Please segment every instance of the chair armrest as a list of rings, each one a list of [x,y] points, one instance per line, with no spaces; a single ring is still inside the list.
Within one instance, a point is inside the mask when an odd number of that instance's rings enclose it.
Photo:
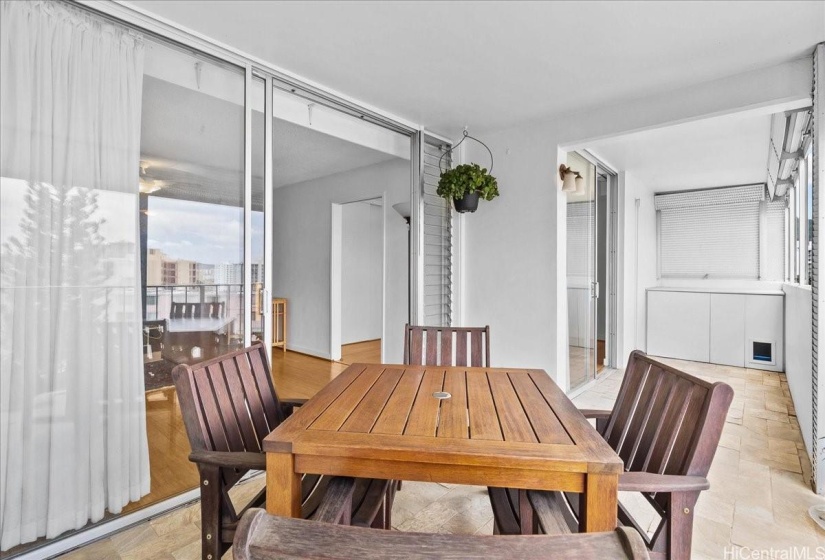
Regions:
[[[194,451],[189,456],[189,460],[195,463],[226,468],[245,469],[264,470],[266,467],[266,457],[264,453],[246,452],[226,452],[204,451]]]
[[[626,472],[619,475],[618,491],[650,492],[696,492],[706,490],[711,486],[705,477],[681,475],[667,475],[643,472]]]
[[[302,398],[297,398],[293,399],[281,399],[280,401],[281,407],[284,417],[289,417],[293,413],[295,408],[298,408],[307,402],[308,399]]]
[[[586,418],[591,419],[607,419],[613,411],[609,410],[586,409],[578,409]]]

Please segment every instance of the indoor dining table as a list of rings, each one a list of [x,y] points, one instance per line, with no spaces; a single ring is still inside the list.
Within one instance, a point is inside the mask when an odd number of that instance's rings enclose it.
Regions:
[[[616,526],[618,477],[624,464],[545,371],[533,369],[489,368],[368,364],[352,364],[264,439],[263,448],[267,455],[266,478],[266,510],[275,515],[301,517],[301,473],[492,486],[582,493],[581,531],[612,531]]]

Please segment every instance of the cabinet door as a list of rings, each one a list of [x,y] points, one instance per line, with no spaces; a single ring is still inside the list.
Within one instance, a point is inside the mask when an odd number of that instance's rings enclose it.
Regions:
[[[745,310],[746,296],[741,294],[711,294],[710,353],[710,363],[744,367],[745,363]]]
[[[647,352],[652,355],[704,362],[708,362],[710,358],[710,293],[651,291],[647,294],[648,317],[647,328]]]

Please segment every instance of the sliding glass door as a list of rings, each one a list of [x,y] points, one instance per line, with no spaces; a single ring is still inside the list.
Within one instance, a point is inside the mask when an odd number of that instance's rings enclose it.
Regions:
[[[160,42],[150,41],[143,90],[143,110],[141,132],[140,189],[145,208],[145,355],[147,390],[171,385],[171,369],[177,364],[198,362],[244,343],[244,234],[244,103],[245,75],[241,70]]]
[[[567,270],[570,388],[574,389],[595,378],[598,351],[597,320],[599,289],[597,270],[597,181],[596,166],[576,153],[569,153],[568,166],[582,175],[581,188],[567,196]]]
[[[616,242],[617,238],[616,175],[601,164],[589,154],[585,156],[575,152],[568,154],[568,165],[582,175],[581,188],[567,195],[567,275],[570,390],[579,387],[594,379],[607,367],[616,367],[616,282],[615,273],[617,265]]]
[[[271,348],[273,277],[278,279],[275,295],[290,297],[290,347],[316,349],[330,359],[332,319],[328,262],[335,234],[328,226],[331,205],[380,199],[369,211],[369,224],[383,232],[382,263],[371,279],[384,282],[366,295],[384,302],[383,316],[370,323],[368,338],[380,338],[380,361],[401,361],[403,325],[409,320],[409,211],[395,210],[411,203],[411,136],[415,131],[315,90],[302,90],[233,53],[193,40],[189,47],[103,16],[72,3],[2,2],[3,34],[15,48],[2,49],[0,215],[2,333],[0,340],[0,546],[3,556],[30,551],[99,522],[134,523],[138,517],[197,497],[198,481],[171,376],[176,365],[196,363],[258,340]],[[449,257],[428,268],[449,279]],[[438,229],[441,244],[448,245],[449,227]],[[449,289],[444,289],[439,302],[449,309]],[[308,257],[308,239],[320,249]]]

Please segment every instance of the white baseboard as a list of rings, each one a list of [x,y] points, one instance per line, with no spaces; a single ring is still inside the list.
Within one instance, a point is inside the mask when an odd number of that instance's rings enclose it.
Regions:
[[[41,560],[53,558],[90,543],[131,527],[152,518],[167,513],[173,509],[189,504],[200,499],[200,492],[197,488],[164,501],[151,505],[132,513],[119,516],[109,521],[98,524],[88,529],[82,530],[64,538],[59,539],[21,554],[14,557],[15,560]]]
[[[328,360],[332,359],[331,358],[329,352],[321,351],[311,348],[307,348],[291,344],[287,344],[287,351],[294,351],[299,353],[308,355]],[[278,348],[275,348],[274,351],[278,351]]]

